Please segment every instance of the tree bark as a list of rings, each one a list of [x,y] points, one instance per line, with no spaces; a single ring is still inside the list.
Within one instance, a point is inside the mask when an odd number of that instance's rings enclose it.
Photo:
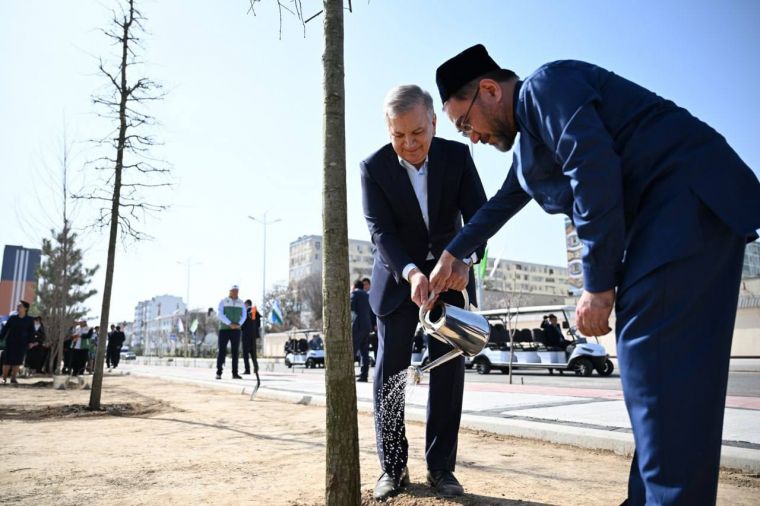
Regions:
[[[324,0],[324,27],[325,47],[323,57],[324,93],[323,202],[323,231],[324,243],[323,266],[323,313],[326,360],[326,487],[325,504],[337,506],[359,505],[361,501],[357,413],[352,340],[350,336],[347,219],[346,204],[344,54],[343,0]]]
[[[120,197],[123,165],[127,126],[127,102],[129,98],[129,90],[127,84],[127,71],[130,35],[129,31],[134,18],[134,9],[133,0],[129,0],[129,10],[122,27],[123,31],[121,42],[122,48],[120,75],[119,129],[117,144],[117,154],[114,172],[113,196],[111,206],[109,241],[100,322],[100,328],[89,407],[92,411],[100,408],[104,363],[106,348],[106,338],[109,320],[110,302],[112,290],[115,259],[115,252],[119,220]]]

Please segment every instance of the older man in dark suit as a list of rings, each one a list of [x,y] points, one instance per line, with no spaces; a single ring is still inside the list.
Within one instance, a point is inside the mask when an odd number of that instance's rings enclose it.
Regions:
[[[467,146],[434,137],[436,121],[431,95],[416,86],[400,86],[390,91],[385,102],[385,113],[391,141],[360,164],[364,212],[375,247],[370,304],[378,320],[378,349],[374,380],[375,419],[379,459],[383,473],[374,490],[375,499],[383,499],[395,493],[409,481],[407,468],[408,448],[404,425],[403,373],[410,365],[413,338],[418,320],[418,306],[428,303],[428,276],[444,248],[462,226],[487,199]],[[430,380],[425,449],[429,482],[440,495],[460,495],[464,491],[454,475],[464,379],[464,360],[460,357],[432,370]],[[469,266],[483,255],[484,243],[463,261],[460,269],[470,280],[470,300],[474,301],[474,285]],[[430,357],[432,361],[449,350],[444,344],[431,339]],[[448,292],[440,296],[444,301],[462,306],[463,298],[459,292]]]

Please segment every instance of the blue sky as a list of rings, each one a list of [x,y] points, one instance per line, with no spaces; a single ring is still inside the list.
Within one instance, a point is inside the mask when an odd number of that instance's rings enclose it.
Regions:
[[[246,218],[266,212],[282,221],[268,228],[267,283],[287,280],[288,243],[301,235],[321,233],[322,18],[308,23],[305,37],[298,23],[286,16],[280,41],[274,1],[263,0],[255,17],[246,14],[248,1],[192,2],[153,0],[141,3],[150,33],[145,38],[143,73],[162,83],[170,95],[150,110],[162,123],[156,134],[166,143],[154,153],[173,164],[172,189],[150,193],[150,200],[171,203],[171,209],[138,225],[154,240],[119,247],[111,314],[117,319],[131,319],[136,301],[167,292],[185,297],[186,269],[177,262],[192,258],[190,305],[213,307],[231,283],[241,284],[241,296],[261,299],[261,227]],[[497,63],[525,76],[547,61],[570,58],[594,62],[639,83],[685,107],[721,132],[757,174],[760,167],[760,97],[756,91],[760,76],[760,2],[752,1],[478,1],[353,1],[354,13],[346,13],[347,162],[349,236],[369,239],[362,213],[357,163],[388,141],[382,114],[382,100],[389,87],[413,82],[431,91],[440,110],[434,82],[434,70],[444,60],[476,42],[484,43]],[[95,153],[84,141],[104,132],[88,97],[103,84],[97,73],[97,56],[114,62],[108,42],[98,29],[108,23],[111,0],[64,2],[49,0],[1,0],[0,5],[0,203],[0,244],[20,244],[34,248],[57,222],[56,182],[63,124],[74,143],[70,182],[75,189],[101,184],[85,164]],[[546,215],[532,203],[491,241],[491,254],[526,261],[565,265],[562,217]],[[480,145],[473,153],[487,193],[492,196],[505,177],[512,157]],[[107,233],[83,228],[80,238],[88,264],[105,264]],[[95,210],[86,203],[78,203],[74,217],[79,228],[91,223]],[[440,115],[438,136],[456,138],[454,128]],[[306,16],[321,10],[321,2],[303,1]],[[97,297],[89,303],[94,316],[100,311]],[[102,270],[94,285],[102,290]]]

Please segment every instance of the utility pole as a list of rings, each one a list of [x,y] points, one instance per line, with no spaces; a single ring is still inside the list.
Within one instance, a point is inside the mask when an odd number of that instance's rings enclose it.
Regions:
[[[267,220],[267,215],[268,211],[265,211],[261,218],[252,216],[248,216],[248,218],[263,225],[263,236],[262,259],[262,285],[261,306],[262,312],[264,307],[266,294],[266,255],[267,251],[266,246],[267,226],[282,221],[280,218],[269,220]],[[261,327],[261,340],[266,336],[266,322],[264,321]]]

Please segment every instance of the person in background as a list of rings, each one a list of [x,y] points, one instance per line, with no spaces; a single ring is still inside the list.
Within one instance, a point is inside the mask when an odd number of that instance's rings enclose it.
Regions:
[[[369,296],[364,290],[364,285],[362,280],[356,280],[350,296],[351,322],[352,340],[353,340],[355,353],[358,353],[360,360],[360,374],[357,378],[357,382],[368,382],[368,374],[370,365],[369,356],[369,335],[372,329],[373,320],[372,313],[369,303]]]
[[[216,380],[221,379],[226,357],[226,351],[228,343],[231,345],[232,357],[232,375],[233,379],[243,379],[238,373],[239,350],[241,335],[241,327],[246,318],[246,309],[242,300],[238,297],[239,289],[238,285],[233,285],[229,291],[229,296],[221,300],[218,307],[219,329],[217,367]]]
[[[107,369],[111,369],[111,362],[113,343],[113,334],[115,331],[115,324],[110,324],[110,330],[107,334],[106,362]]]
[[[17,304],[17,314],[11,315],[0,332],[0,341],[5,341],[5,349],[3,353],[3,358],[2,373],[3,383],[4,385],[9,377],[12,385],[18,385],[17,377],[20,367],[24,361],[24,356],[34,334],[34,326],[33,319],[28,315],[29,303],[22,300]]]
[[[110,361],[112,368],[117,368],[120,362],[121,355],[121,349],[126,339],[125,335],[120,326],[116,326],[114,330],[111,334],[111,338],[108,344],[107,352],[110,357]]]
[[[33,318],[34,330],[29,349],[26,354],[25,367],[30,372],[42,373],[43,367],[46,361],[48,354],[48,348],[45,341],[46,341],[45,329],[41,317],[38,316]]]
[[[70,350],[71,354],[71,369],[70,371],[72,376],[77,376],[85,373],[85,369],[87,364],[90,339],[92,336],[92,329],[88,327],[86,320],[83,319],[79,321],[79,325],[75,327],[71,336],[71,346]]]
[[[260,335],[261,316],[256,307],[249,298],[245,301],[246,311],[246,319],[241,328],[242,334],[242,341],[244,368],[244,375],[251,375],[249,359],[253,363],[254,373],[258,373],[259,369],[257,358],[256,342]]]

